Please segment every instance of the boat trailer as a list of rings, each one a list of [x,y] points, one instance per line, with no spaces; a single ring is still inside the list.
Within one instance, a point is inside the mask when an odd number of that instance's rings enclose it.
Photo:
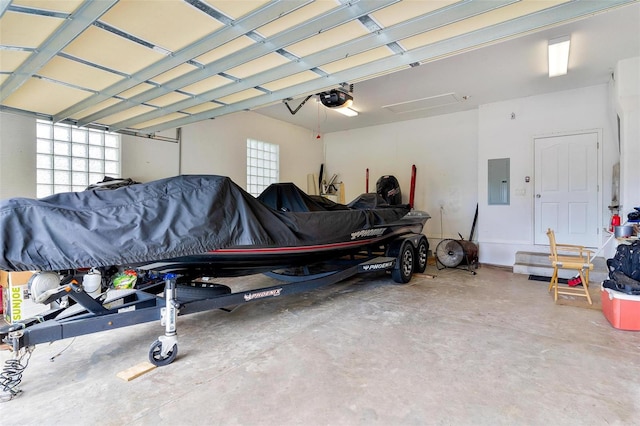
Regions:
[[[167,365],[174,361],[178,353],[177,317],[215,309],[230,311],[239,305],[255,301],[300,293],[340,282],[361,273],[390,271],[393,279],[399,283],[408,283],[414,271],[423,273],[426,268],[428,245],[427,238],[420,234],[410,234],[393,241],[385,250],[384,254],[364,253],[329,262],[333,270],[311,273],[308,267],[296,268],[295,274],[285,270],[266,273],[271,277],[281,280],[281,284],[256,289],[234,292],[226,285],[214,284],[192,289],[180,284],[183,275],[174,272],[156,274],[155,279],[136,289],[110,289],[96,298],[91,297],[76,279],[63,280],[60,286],[47,292],[38,298],[40,303],[49,304],[66,297],[74,302],[65,307],[53,308],[38,315],[0,328],[0,339],[12,349],[12,358],[6,361],[0,377],[0,401],[7,401],[18,395],[22,374],[34,349],[35,345],[158,320],[164,328],[164,334],[151,344],[148,355],[151,363],[157,366]],[[181,296],[179,289],[191,291]]]

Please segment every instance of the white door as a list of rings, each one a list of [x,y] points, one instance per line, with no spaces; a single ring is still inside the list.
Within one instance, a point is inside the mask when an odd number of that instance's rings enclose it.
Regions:
[[[548,228],[553,229],[558,243],[575,244],[591,247],[598,247],[597,207],[598,199],[598,132],[538,138],[534,139],[535,163],[535,225],[534,238],[535,244],[549,244],[546,232]]]

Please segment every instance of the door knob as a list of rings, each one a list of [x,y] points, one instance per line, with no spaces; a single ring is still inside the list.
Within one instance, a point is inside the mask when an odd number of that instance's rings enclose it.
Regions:
[[[541,198],[541,194],[536,194],[536,198]]]

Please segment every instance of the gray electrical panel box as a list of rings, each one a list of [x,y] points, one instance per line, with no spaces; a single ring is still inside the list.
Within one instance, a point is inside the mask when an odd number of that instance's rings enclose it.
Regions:
[[[501,159],[488,159],[488,205],[510,205],[510,158],[503,158]]]

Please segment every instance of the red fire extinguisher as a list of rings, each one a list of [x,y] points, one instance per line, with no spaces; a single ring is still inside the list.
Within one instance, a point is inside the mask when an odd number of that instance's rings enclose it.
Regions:
[[[611,219],[611,223],[609,231],[612,232],[614,231],[614,227],[616,226],[620,226],[621,222],[621,219],[619,215],[618,214],[614,214]]]

